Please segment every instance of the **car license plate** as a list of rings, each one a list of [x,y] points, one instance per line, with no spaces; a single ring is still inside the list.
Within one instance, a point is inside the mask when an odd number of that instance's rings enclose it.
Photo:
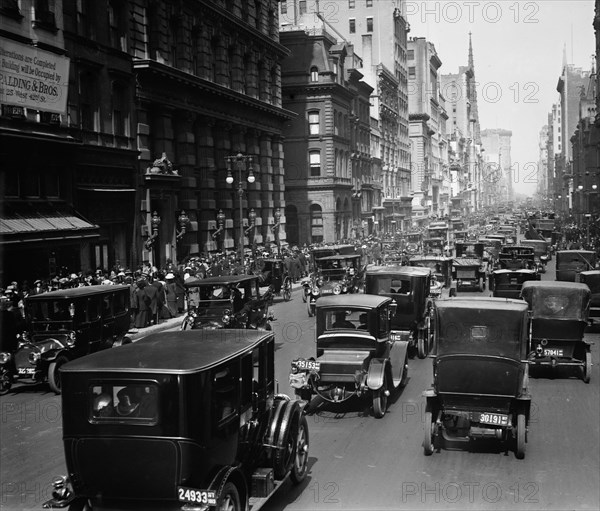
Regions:
[[[508,415],[493,413],[481,413],[479,420],[480,423],[488,424],[500,426],[508,426]]]
[[[36,371],[36,368],[34,367],[22,367],[18,368],[18,374],[21,375],[34,375]]]
[[[564,352],[563,351],[562,349],[544,349],[544,356],[555,356],[562,357]]]
[[[295,362],[296,366],[299,370],[316,371],[318,372],[320,369],[320,362],[316,361],[308,360],[298,360]]]
[[[196,489],[178,486],[178,500],[182,502],[202,504],[211,505],[216,505],[216,491],[212,490],[198,490]]]
[[[333,292],[333,290],[331,289],[324,289],[326,290],[321,290],[321,294],[332,294]]]

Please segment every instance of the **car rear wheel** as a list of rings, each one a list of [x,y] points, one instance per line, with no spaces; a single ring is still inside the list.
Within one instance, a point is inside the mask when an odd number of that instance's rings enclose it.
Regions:
[[[373,410],[375,418],[383,418],[386,412],[388,399],[387,392],[387,385],[384,381],[384,383],[379,390],[373,391]]]
[[[242,511],[242,507],[240,501],[239,493],[235,485],[231,482],[227,482],[224,487],[219,498],[217,507],[218,511]]]
[[[517,434],[516,443],[517,441],[516,450],[516,459],[523,459],[525,456],[526,432],[526,421],[525,414],[521,413],[517,415]]]
[[[582,375],[582,379],[584,383],[589,383],[591,378],[592,364],[592,356],[590,351],[587,351],[585,355],[585,361],[583,366],[582,367],[583,374]]]
[[[48,373],[48,382],[51,389],[57,394],[61,394],[61,383],[59,370],[62,365],[68,362],[68,358],[63,355],[59,355],[54,361],[49,364]]]
[[[309,436],[308,425],[305,415],[301,415],[296,434],[296,444],[294,461],[290,475],[291,479],[294,484],[300,484],[305,478],[308,471]]]
[[[429,405],[427,405],[425,414],[424,431],[424,438],[423,443],[424,455],[429,456],[433,454],[434,450],[434,444],[433,440],[434,436],[434,432],[433,415]]]

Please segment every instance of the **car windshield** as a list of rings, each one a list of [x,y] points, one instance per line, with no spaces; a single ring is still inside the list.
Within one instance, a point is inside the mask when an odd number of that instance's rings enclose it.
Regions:
[[[67,300],[47,300],[45,301],[37,301],[28,303],[27,308],[27,316],[30,321],[39,322],[60,322],[71,321],[75,318],[81,320],[85,317],[85,311],[82,307],[78,307],[73,303]]]
[[[362,330],[368,331],[368,314],[362,309],[348,309],[338,310],[340,309],[326,311],[325,316],[325,330],[339,330],[343,329]]]
[[[157,424],[159,406],[157,385],[153,382],[138,382],[132,383],[114,382],[93,383],[88,390],[89,414],[89,421],[94,424],[103,423],[130,423],[149,425]]]

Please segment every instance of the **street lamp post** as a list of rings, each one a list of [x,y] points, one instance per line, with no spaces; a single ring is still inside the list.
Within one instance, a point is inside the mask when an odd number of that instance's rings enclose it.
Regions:
[[[256,219],[257,215],[253,208],[248,212],[249,227],[245,230],[245,234],[249,235],[251,233],[251,239],[252,255],[254,258],[255,252],[255,227]]]
[[[155,264],[153,247],[156,240],[158,236],[158,229],[161,222],[161,219],[156,210],[152,214],[150,222],[151,226],[152,234],[149,236],[144,245],[146,249],[151,252],[152,258],[151,264]]]
[[[221,209],[218,213],[217,216],[218,229],[213,233],[212,234],[212,238],[216,240],[216,239],[220,237],[224,229],[225,215]],[[219,250],[219,248],[217,245],[217,250]]]
[[[275,224],[271,228],[274,235],[278,251],[278,255],[281,256],[281,249],[279,235],[279,229],[280,223],[281,213],[279,209],[276,209],[274,213]]]
[[[188,226],[190,222],[189,218],[184,210],[182,210],[178,218],[178,222],[180,230],[176,232],[176,239],[178,242],[181,241],[186,232]]]
[[[244,155],[240,153],[234,156],[228,156],[225,158],[227,163],[227,169],[228,173],[225,181],[229,184],[233,184],[234,180],[232,173],[233,167],[238,171],[238,190],[237,190],[239,202],[239,220],[240,224],[239,237],[239,243],[240,261],[244,261],[244,238],[243,215],[243,202],[242,202],[244,190],[243,191],[242,170],[248,170],[248,174],[247,179],[248,183],[254,183],[255,179],[252,168],[253,160],[252,156]]]

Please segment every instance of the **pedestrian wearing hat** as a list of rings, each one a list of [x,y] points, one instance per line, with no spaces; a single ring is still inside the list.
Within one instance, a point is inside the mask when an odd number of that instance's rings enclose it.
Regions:
[[[145,286],[144,290],[146,294],[150,300],[149,305],[150,312],[149,321],[150,324],[158,324],[157,317],[159,308],[158,307],[158,288],[150,283]]]
[[[166,301],[167,309],[171,317],[176,317],[177,313],[177,286],[175,281],[175,277],[174,273],[170,272],[165,276],[166,282],[165,287]]]
[[[36,279],[34,283],[34,288],[31,290],[30,295],[36,295],[44,293],[44,290],[42,286],[42,282],[40,279]]]
[[[140,279],[137,284],[136,297],[137,306],[138,306],[135,322],[135,328],[143,328],[147,327],[149,323],[150,311],[150,304],[151,300],[145,290],[147,283],[144,279]]]

